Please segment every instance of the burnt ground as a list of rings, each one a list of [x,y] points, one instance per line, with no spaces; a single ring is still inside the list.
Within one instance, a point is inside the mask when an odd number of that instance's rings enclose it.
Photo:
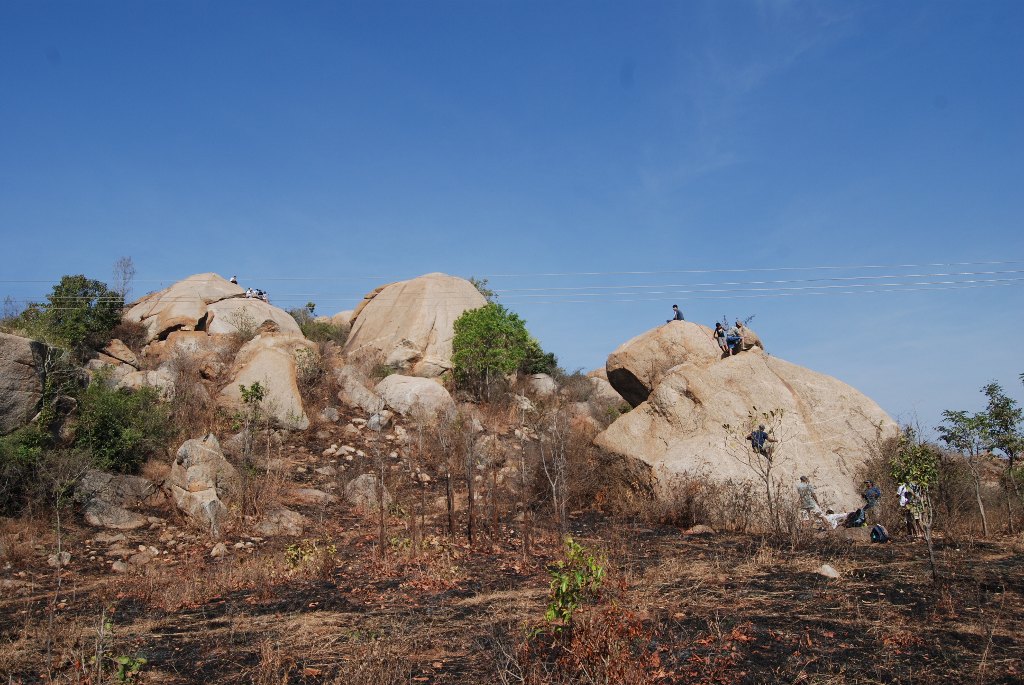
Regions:
[[[861,536],[808,531],[796,544],[731,533],[689,537],[676,527],[587,512],[572,515],[569,532],[587,547],[606,556],[603,590],[578,612],[578,626],[553,639],[543,616],[549,600],[547,565],[562,555],[561,535],[534,529],[530,556],[524,560],[517,524],[483,527],[472,546],[444,535],[436,499],[444,493],[435,480],[424,499],[402,495],[388,517],[382,556],[376,515],[359,513],[340,502],[317,506],[288,501],[311,521],[302,537],[259,539],[241,524],[226,534],[227,556],[211,558],[212,542],[166,508],[153,510],[152,527],[128,532],[124,541],[105,543],[76,517],[64,527],[62,542],[72,559],[59,573],[46,562],[55,545],[52,522],[0,521],[4,553],[0,570],[0,672],[9,683],[54,682],[83,683],[116,682],[117,658],[139,668],[124,680],[152,683],[439,683],[586,682],[717,683],[1021,683],[1024,674],[1024,539],[936,540],[940,579],[932,582],[924,543],[902,540],[874,545]],[[270,488],[280,496],[295,485],[340,489],[360,463],[322,457],[323,445],[345,440],[339,427],[287,447],[289,481]],[[157,550],[155,557],[118,574],[110,563],[141,548]],[[422,500],[435,508],[420,530],[413,514]],[[340,468],[336,481],[315,471],[329,461]],[[833,580],[815,573],[826,562],[841,575]],[[607,670],[628,661],[625,676]],[[560,639],[567,649],[550,649]]]
[[[371,523],[354,517],[318,531],[336,544],[338,554],[320,566],[289,568],[280,545],[215,562],[202,552],[177,565],[128,576],[69,566],[57,592],[53,573],[38,568],[32,593],[0,600],[1,663],[11,682],[94,682],[97,642],[111,656],[145,657],[141,680],[156,683],[229,682],[403,682],[448,683],[494,682],[502,653],[514,653],[529,626],[542,625],[548,581],[542,556],[523,564],[515,539],[479,541],[473,549],[438,539],[415,561],[406,550],[390,549],[391,559],[378,560]],[[608,551],[609,586],[617,587],[615,601],[628,605],[643,627],[641,651],[648,682],[766,683],[771,682],[868,683],[956,682],[1019,683],[1024,672],[1024,575],[1020,548],[1006,541],[938,548],[943,577],[932,584],[922,544],[902,543],[879,544],[818,537],[799,551],[780,550],[749,536],[686,537],[673,527],[639,528],[625,521],[574,519],[577,537],[590,547]],[[813,572],[823,561],[832,564],[843,576],[834,581]],[[96,639],[102,620],[109,620],[107,638]],[[537,547],[556,547],[553,536]]]

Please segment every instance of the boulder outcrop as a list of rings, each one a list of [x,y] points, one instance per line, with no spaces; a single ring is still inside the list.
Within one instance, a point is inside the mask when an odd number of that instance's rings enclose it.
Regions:
[[[758,349],[722,359],[709,360],[696,335],[687,335],[695,354],[688,345],[683,362],[668,369],[656,370],[642,380],[655,385],[647,400],[621,417],[595,439],[596,444],[612,452],[650,464],[657,479],[681,472],[717,479],[753,480],[755,475],[743,461],[752,448],[743,439],[752,407],[761,411],[782,410],[775,466],[781,485],[794,487],[800,475],[808,475],[817,486],[822,504],[844,511],[859,504],[856,476],[870,455],[869,444],[898,430],[896,425],[876,403],[841,381],[770,356]],[[657,349],[659,344],[642,340],[643,336],[630,342],[635,349]],[[661,341],[660,327],[655,334]]]
[[[420,413],[426,416],[434,417],[441,413],[455,408],[454,401],[446,389],[436,380],[392,374],[385,378],[376,386],[375,391],[391,409],[405,416],[410,416]]]
[[[718,361],[721,357],[721,352],[713,338],[711,328],[686,321],[672,321],[631,339],[621,345],[609,355],[606,365],[607,379],[617,393],[634,407],[646,401],[651,391],[672,368],[686,362],[703,365]]]
[[[274,324],[279,332],[302,337],[301,329],[293,317],[282,309],[255,298],[239,298],[235,297],[214,302],[207,307],[208,316],[206,330],[211,334],[232,334],[256,330],[270,322]]]
[[[205,328],[208,306],[213,303],[230,298],[244,296],[244,289],[213,273],[204,273],[190,276],[164,290],[145,296],[134,304],[123,316],[126,321],[141,323],[147,330],[147,342],[164,337],[173,330],[201,330]]]
[[[195,439],[187,440],[179,449],[166,482],[166,486],[179,509],[195,522],[209,529],[213,536],[219,536],[221,528],[228,514],[227,505],[238,496],[241,488],[241,479],[236,469],[225,459],[215,436],[210,434],[201,440]]]
[[[264,333],[247,342],[238,352],[231,374],[231,380],[220,393],[220,399],[224,404],[237,409],[243,407],[240,385],[250,386],[257,381],[266,389],[265,402],[266,410],[283,426],[291,429],[304,430],[309,426],[309,420],[304,410],[298,384],[296,354],[316,354],[314,344],[300,337],[284,333]]]
[[[439,273],[433,273],[416,278],[387,285],[368,294],[353,314],[352,327],[344,349],[346,358],[358,362],[380,362],[401,370],[408,375],[435,378],[451,368],[453,323],[463,312],[484,306],[487,301],[469,281]]]
[[[47,352],[47,346],[42,343],[19,336],[0,333],[0,435],[5,435],[27,424],[38,412],[42,396],[44,381],[43,362]]]

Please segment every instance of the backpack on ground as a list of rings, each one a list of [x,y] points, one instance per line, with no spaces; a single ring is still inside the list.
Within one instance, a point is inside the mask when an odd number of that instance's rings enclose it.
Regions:
[[[888,542],[890,538],[885,527],[880,524],[875,524],[871,530],[870,535],[872,542],[881,543]]]
[[[845,528],[862,527],[866,522],[866,515],[863,507],[849,513],[843,524]]]

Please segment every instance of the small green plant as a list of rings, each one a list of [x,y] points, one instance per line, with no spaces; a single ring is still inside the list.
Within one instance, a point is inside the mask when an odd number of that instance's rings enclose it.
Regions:
[[[297,348],[294,353],[296,364],[297,379],[301,387],[310,388],[315,386],[323,379],[326,374],[326,367],[320,354],[315,350],[304,348]]]
[[[575,611],[587,600],[596,597],[604,579],[606,560],[592,552],[567,536],[565,540],[565,560],[560,560],[549,566],[547,570],[551,578],[549,604],[545,613],[545,620],[554,625],[556,631],[570,622]]]
[[[304,568],[316,568],[320,570],[332,568],[337,557],[337,547],[325,540],[309,539],[289,545],[285,550],[285,561],[292,570],[298,570]]]
[[[143,667],[147,662],[146,658],[123,655],[112,658],[116,666],[115,676],[118,682],[123,683],[134,683],[139,676]]]

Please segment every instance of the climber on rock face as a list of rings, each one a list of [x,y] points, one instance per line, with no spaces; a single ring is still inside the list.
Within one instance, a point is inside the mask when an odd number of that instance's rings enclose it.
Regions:
[[[674,313],[672,319],[666,321],[667,324],[673,321],[681,321],[685,320],[682,311],[677,307],[679,306],[673,303],[672,308]]]
[[[744,438],[750,441],[752,447],[756,453],[766,456],[770,456],[771,450],[767,443],[774,443],[778,441],[766,432],[764,424],[759,424],[757,429],[752,431]]]
[[[719,347],[726,356],[730,353],[729,346],[727,342],[727,333],[722,323],[718,322],[716,325],[713,335]]]
[[[735,354],[739,352],[743,339],[743,334],[744,328],[742,322],[737,320],[732,328],[730,328],[726,336],[726,342],[731,354]]]

